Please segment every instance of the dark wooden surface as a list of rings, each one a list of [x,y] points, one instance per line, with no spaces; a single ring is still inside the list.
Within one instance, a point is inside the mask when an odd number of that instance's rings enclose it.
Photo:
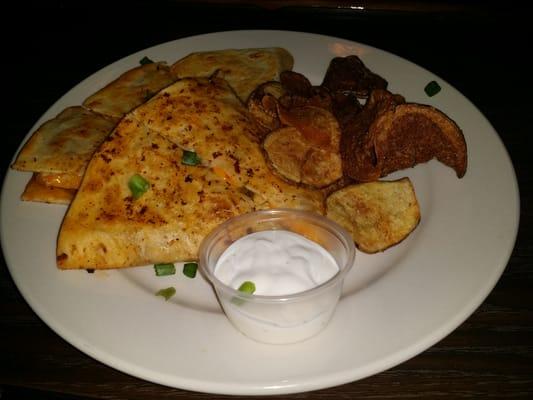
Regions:
[[[383,373],[355,382],[319,391],[275,398],[316,399],[351,398],[374,399],[533,398],[533,216],[531,114],[533,109],[530,11],[508,2],[503,6],[493,4],[483,7],[475,3],[462,11],[452,8],[435,13],[400,11],[294,7],[262,10],[256,6],[186,6],[182,2],[158,4],[129,3],[111,7],[98,1],[77,9],[57,1],[55,8],[34,9],[25,2],[16,10],[3,10],[3,20],[12,22],[3,25],[3,99],[9,102],[2,107],[3,115],[1,171],[3,176],[17,147],[31,126],[60,96],[87,76],[113,61],[149,46],[194,34],[233,29],[283,29],[323,33],[363,42],[398,54],[440,75],[467,96],[488,118],[499,133],[513,161],[520,186],[521,221],[516,245],[502,278],[478,310],[456,330],[439,343],[412,359]],[[2,258],[0,264],[0,398],[47,398],[54,399],[87,398],[120,399],[226,398],[168,388],[134,378],[95,361],[74,348],[54,333],[33,313],[16,288]]]

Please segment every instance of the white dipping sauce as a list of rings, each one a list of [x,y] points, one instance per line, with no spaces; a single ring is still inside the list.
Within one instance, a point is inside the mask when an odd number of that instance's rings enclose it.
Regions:
[[[214,274],[220,281],[237,290],[244,281],[252,281],[257,289],[253,294],[271,296],[292,294],[311,289],[331,279],[340,270],[334,259],[323,247],[300,235],[285,230],[272,230],[253,233],[245,236],[232,243],[220,257],[214,270]]]

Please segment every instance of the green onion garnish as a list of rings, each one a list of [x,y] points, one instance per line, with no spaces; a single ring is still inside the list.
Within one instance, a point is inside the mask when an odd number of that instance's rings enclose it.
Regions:
[[[167,300],[176,294],[176,289],[173,287],[167,287],[169,288],[162,289],[157,292],[156,293],[157,296],[162,296]]]
[[[154,267],[156,275],[156,276],[160,276],[173,275],[176,273],[175,265],[171,263],[162,263],[158,264],[155,264]]]
[[[185,263],[183,267],[183,274],[190,278],[195,278],[197,272],[198,264],[193,262],[189,262],[191,263]]]
[[[435,81],[431,81],[425,86],[424,90],[428,96],[432,97],[433,96],[440,92],[441,88],[439,84]]]
[[[192,166],[200,164],[201,161],[199,157],[194,151],[190,151],[184,150],[182,156],[181,163],[187,165],[192,165]]]
[[[255,292],[256,288],[254,283],[250,281],[246,281],[242,283],[238,289],[240,291],[246,293],[252,294]]]
[[[128,186],[131,191],[134,198],[137,199],[144,193],[149,189],[150,185],[148,181],[138,174],[134,174],[130,179],[128,183]]]
[[[147,57],[146,56],[144,57],[139,61],[141,65],[145,65],[153,63],[153,61]]]

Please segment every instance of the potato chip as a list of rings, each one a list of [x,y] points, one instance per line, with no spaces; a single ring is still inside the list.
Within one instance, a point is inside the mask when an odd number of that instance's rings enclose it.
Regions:
[[[398,105],[393,109],[382,114],[371,124],[368,135],[373,138],[376,157],[381,167],[381,175],[384,176],[395,171],[415,166],[420,163],[424,163],[434,158],[449,167],[454,169],[458,178],[462,178],[466,173],[467,165],[467,153],[466,142],[462,132],[455,122],[448,117],[442,112],[430,106],[411,103]]]
[[[263,142],[263,146],[272,169],[279,175],[290,182],[301,184],[314,188],[323,188],[339,180],[342,176],[342,161],[339,152],[321,148],[311,142],[297,129],[293,127],[286,127],[277,130],[269,134]]]
[[[420,212],[413,186],[409,178],[403,178],[395,181],[378,181],[351,185],[330,194],[326,200],[327,216],[345,228],[351,235],[358,248],[367,253],[375,253],[386,249],[398,243],[408,236],[416,227],[420,220]]]

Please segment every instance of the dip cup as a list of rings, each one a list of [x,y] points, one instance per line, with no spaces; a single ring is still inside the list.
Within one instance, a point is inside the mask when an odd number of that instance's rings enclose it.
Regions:
[[[270,209],[250,213],[233,218],[215,228],[202,242],[199,252],[199,263],[200,271],[212,285],[223,309],[230,322],[243,334],[259,342],[275,344],[293,343],[305,340],[319,333],[329,322],[335,310],[341,295],[344,278],[353,265],[355,257],[355,247],[351,236],[336,223],[316,213],[289,209]],[[337,263],[339,270],[331,279],[311,289],[293,294],[270,296],[249,294],[238,291],[220,281],[214,274],[218,259],[233,242],[248,234],[266,230],[285,230],[299,234],[313,241],[328,251]]]

